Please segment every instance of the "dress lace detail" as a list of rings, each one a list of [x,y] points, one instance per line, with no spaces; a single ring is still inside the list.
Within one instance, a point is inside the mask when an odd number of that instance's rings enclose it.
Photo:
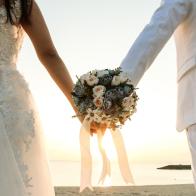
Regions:
[[[4,24],[6,22],[7,18],[7,14],[5,9],[4,6],[1,5],[0,8],[0,24]]]
[[[13,196],[36,196],[40,195],[45,196],[54,196],[54,191],[52,185],[48,167],[47,158],[43,143],[41,123],[40,122],[38,113],[35,108],[36,108],[30,91],[26,82],[21,74],[17,70],[16,64],[18,55],[23,41],[24,31],[20,25],[13,25],[8,22],[6,10],[4,6],[0,6],[0,142],[5,143],[3,150],[0,144],[0,155],[4,154],[5,158],[0,156],[0,195]],[[20,17],[21,12],[20,9],[20,0],[15,0],[12,6],[11,14],[16,22]],[[4,171],[1,169],[2,165],[9,165],[13,171],[9,174],[5,174],[13,180],[13,184],[9,183],[9,186],[13,188],[5,188],[6,184],[5,177],[3,173]],[[1,135],[3,135],[5,139],[1,141]],[[6,162],[7,158],[10,160]],[[14,192],[14,186],[16,188]]]

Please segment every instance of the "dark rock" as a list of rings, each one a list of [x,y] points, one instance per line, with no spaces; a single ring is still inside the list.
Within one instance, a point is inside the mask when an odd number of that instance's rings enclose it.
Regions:
[[[191,165],[184,165],[178,164],[180,165],[169,165],[162,167],[156,169],[169,170],[191,170]]]

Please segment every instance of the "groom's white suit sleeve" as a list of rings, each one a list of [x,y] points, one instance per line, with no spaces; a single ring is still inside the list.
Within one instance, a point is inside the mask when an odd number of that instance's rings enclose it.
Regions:
[[[121,64],[123,71],[127,72],[133,83],[136,86],[145,72],[150,66],[158,54],[165,44],[169,39],[177,27],[187,16],[190,10],[192,5],[191,0],[163,0],[160,7],[156,10],[151,19],[150,23],[146,26],[133,45],[124,59]]]

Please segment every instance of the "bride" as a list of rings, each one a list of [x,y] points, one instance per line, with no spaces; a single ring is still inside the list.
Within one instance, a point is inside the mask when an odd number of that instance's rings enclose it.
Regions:
[[[22,45],[24,32],[28,34],[35,48],[38,57],[56,83],[68,99],[74,110],[76,110],[72,101],[70,93],[72,89],[73,83],[69,74],[63,62],[59,56],[53,44],[48,30],[38,6],[33,0],[0,0],[0,196],[53,196],[55,195],[48,166],[48,163],[44,145],[42,129],[40,125],[39,116],[36,111],[34,102],[30,91],[27,84],[24,79],[17,70],[16,64],[18,54]]]

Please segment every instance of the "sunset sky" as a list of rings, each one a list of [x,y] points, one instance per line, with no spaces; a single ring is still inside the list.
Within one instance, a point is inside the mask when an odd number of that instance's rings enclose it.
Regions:
[[[139,33],[148,22],[152,14],[159,5],[161,1],[157,0],[146,1],[142,0],[133,1],[129,0],[61,0],[55,1],[41,0],[37,0],[47,23],[57,50],[67,66],[75,82],[76,75],[80,75],[92,69],[115,68],[119,65]],[[176,118],[176,58],[174,41],[171,39],[164,48],[149,70],[138,85],[139,89],[138,92],[140,99],[138,103],[138,111],[134,116],[131,122],[128,122],[122,131],[129,157],[131,162],[144,163],[189,163],[190,157],[185,132],[179,133],[175,130]],[[36,57],[32,44],[26,36],[21,53],[18,67],[28,82],[36,101],[42,122],[46,138],[49,155],[51,160],[80,160],[79,141],[79,132],[80,124],[77,119],[71,119],[74,113],[66,99],[56,86]],[[109,133],[105,139],[111,144],[108,150],[112,159],[116,159]],[[92,151],[97,157],[96,136],[92,138],[93,145]]]

